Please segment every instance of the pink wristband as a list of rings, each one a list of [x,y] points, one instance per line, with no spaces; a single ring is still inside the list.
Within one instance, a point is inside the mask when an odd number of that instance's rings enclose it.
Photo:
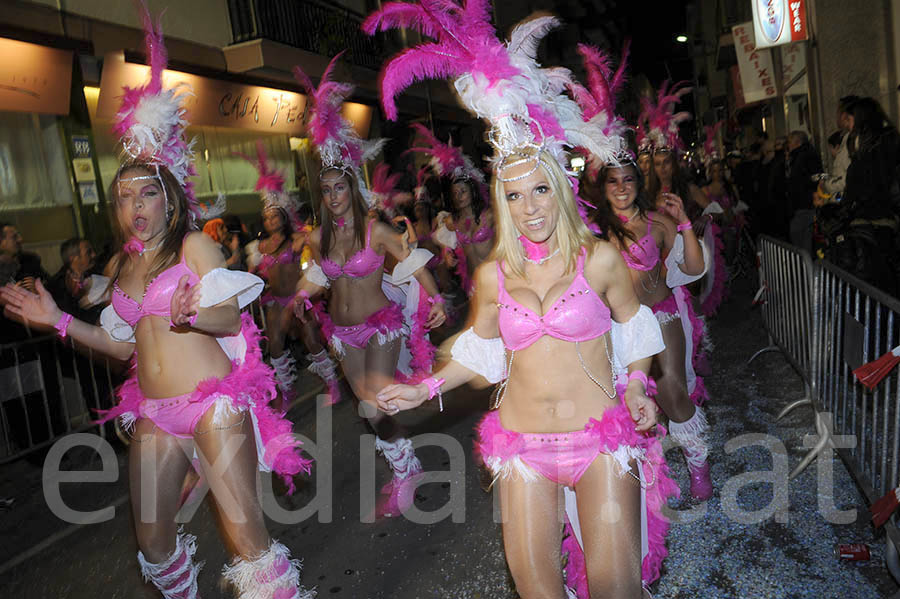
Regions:
[[[63,312],[60,318],[54,326],[54,328],[59,336],[64,339],[67,335],[67,329],[74,317],[71,314]]]
[[[685,221],[687,222],[679,223],[676,228],[678,232],[684,231],[685,230],[692,229],[692,223],[689,221]]]
[[[644,385],[645,391],[649,388],[649,384],[648,377],[646,373],[642,371],[633,371],[628,374],[628,381],[639,380]]]
[[[445,379],[441,378],[428,377],[421,382],[428,387],[429,393],[429,400],[433,399],[437,394],[439,405],[439,411],[443,411],[442,395],[440,387],[446,382]]]
[[[306,310],[312,310],[313,306],[309,294],[306,290],[302,290],[297,293],[297,296],[303,298],[304,306]]]
[[[433,296],[430,296],[428,301],[431,305],[440,304],[444,304],[445,302],[444,298],[439,294],[437,294]]]

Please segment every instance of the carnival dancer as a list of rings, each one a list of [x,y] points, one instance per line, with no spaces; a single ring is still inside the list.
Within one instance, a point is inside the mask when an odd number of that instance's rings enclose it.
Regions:
[[[293,319],[289,317],[295,288],[301,273],[300,264],[308,236],[305,225],[298,217],[299,204],[284,188],[284,176],[270,164],[262,140],[256,140],[256,158],[238,154],[254,166],[259,175],[254,189],[261,195],[264,237],[249,243],[245,248],[248,270],[266,281],[266,288],[260,300],[265,316],[266,334],[271,365],[275,372],[276,382],[281,395],[282,409],[286,411],[295,396],[296,362],[287,343]],[[309,370],[323,379],[329,391],[330,403],[340,401],[340,390],[335,364],[320,341],[319,324],[313,319],[307,319],[301,326],[300,336],[308,352]]]
[[[452,264],[467,295],[472,295],[472,273],[489,255],[494,243],[493,216],[489,205],[488,190],[483,172],[475,166],[469,157],[450,143],[443,143],[429,130],[421,124],[415,123],[410,126],[416,131],[426,145],[409,150],[424,153],[431,157],[429,164],[435,173],[449,186],[451,211],[439,213],[437,217],[437,226],[433,236],[434,241],[453,253]]]
[[[594,172],[599,165],[595,157],[589,156],[589,177],[595,176],[583,189],[586,198],[597,206],[595,217],[605,237],[619,249],[629,269],[635,293],[642,304],[651,307],[660,323],[666,347],[655,359],[657,389],[656,400],[669,420],[669,431],[682,447],[691,472],[691,495],[698,500],[708,500],[712,492],[707,461],[708,448],[703,436],[708,427],[701,405],[708,397],[702,378],[695,376],[694,363],[702,350],[703,323],[695,314],[689,293],[683,286],[701,278],[706,271],[705,248],[694,234],[680,197],[664,191],[665,203],[659,212],[653,210],[644,192],[641,176],[633,154],[625,147],[621,147],[614,162],[600,166],[599,174]],[[586,120],[602,118],[608,132],[618,131],[623,125],[615,116],[615,101],[624,83],[628,46],[624,47],[618,68],[613,73],[610,57],[594,46],[579,43],[577,50],[582,57],[587,75],[587,86],[572,85],[573,96],[581,107]]]
[[[142,574],[167,598],[197,598],[196,538],[179,530],[174,519],[180,505],[180,492],[194,451],[211,490],[223,539],[234,560],[222,572],[241,599],[313,597],[299,586],[300,563],[290,558],[289,549],[269,536],[256,490],[257,468],[276,471],[292,486],[291,476],[309,470],[310,462],[301,456],[289,423],[268,405],[275,395],[272,371],[260,360],[259,334],[248,315],[241,316],[240,310],[259,295],[263,285],[258,276],[224,269],[224,259],[215,244],[195,228],[196,206],[189,176],[194,175],[191,146],[184,138],[184,111],[179,105],[189,90],[181,86],[163,89],[161,76],[167,60],[160,26],[154,26],[144,7],[145,38],[151,69],[150,82],[139,88],[127,88],[113,130],[121,137],[125,158],[110,188],[111,226],[120,250],[112,259],[112,304],[101,313],[101,326],[92,326],[60,311],[41,285],[34,294],[11,286],[0,291],[7,313],[24,321],[50,327],[103,354],[134,362],[134,373],[119,390],[120,404],[105,415],[105,419],[119,416],[133,439],[129,452],[131,496]]]
[[[418,386],[390,385],[378,393],[379,406],[390,412],[412,408],[481,374],[491,382],[503,381],[492,410],[479,425],[478,452],[493,473],[500,492],[506,557],[519,593],[524,599],[565,597],[560,561],[562,527],[555,517],[564,486],[574,489],[579,539],[584,544],[588,567],[583,592],[601,596],[615,589],[621,596],[638,597],[642,587],[658,577],[667,525],[659,509],[675,488],[668,478],[659,443],[653,433],[657,408],[648,397],[647,371],[652,356],[663,348],[658,322],[636,299],[622,257],[609,243],[595,239],[580,217],[572,186],[564,169],[566,157],[563,145],[582,146],[609,161],[620,141],[608,138],[597,125],[583,122],[578,106],[562,93],[569,81],[568,72],[540,68],[534,60],[539,40],[560,22],[553,17],[540,17],[516,26],[507,45],[495,38],[488,2],[469,0],[460,6],[389,2],[363,22],[365,32],[396,26],[412,27],[438,40],[405,51],[388,62],[382,77],[382,102],[389,118],[396,118],[394,94],[414,80],[436,73],[454,77],[454,86],[466,108],[490,124],[489,138],[496,148],[492,194],[498,229],[494,257],[476,270],[472,326],[453,342],[450,364]],[[603,505],[617,505],[616,518],[603,517]],[[649,536],[643,536],[641,522],[648,523]],[[616,358],[630,373],[615,367]]]
[[[317,89],[298,67],[294,74],[308,93],[309,111],[308,129],[322,163],[319,179],[322,200],[321,225],[309,236],[315,262],[307,269],[299,283],[294,309],[300,319],[310,306],[309,298],[330,289],[329,312],[317,311],[324,333],[340,362],[347,380],[356,396],[362,403],[367,419],[377,435],[376,448],[384,455],[393,472],[392,480],[381,490],[386,496],[378,510],[381,515],[398,515],[413,502],[413,482],[422,469],[411,442],[393,419],[377,409],[374,393],[394,379],[405,331],[402,307],[387,298],[382,289],[385,255],[390,254],[399,262],[393,271],[395,283],[401,279],[399,273],[415,278],[431,299],[425,324],[426,329],[438,326],[446,319],[443,306],[433,279],[420,260],[424,253],[430,255],[426,250],[404,251],[401,238],[390,226],[367,217],[368,210],[374,206],[361,173],[362,164],[379,152],[383,142],[361,140],[340,114],[342,101],[352,92],[352,85],[330,81],[331,73],[340,54],[330,62]]]

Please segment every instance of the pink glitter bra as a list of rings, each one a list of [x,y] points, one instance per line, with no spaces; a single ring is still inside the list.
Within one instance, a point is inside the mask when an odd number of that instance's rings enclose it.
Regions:
[[[476,230],[475,233],[470,236],[462,231],[457,231],[457,240],[463,245],[469,245],[475,243],[482,243],[488,241],[494,237],[494,229],[485,225]],[[467,220],[466,227],[468,227],[472,223]],[[484,215],[482,215],[483,220]]]
[[[146,285],[144,295],[140,302],[127,295],[119,286],[118,281],[114,284],[113,293],[111,301],[115,312],[133,328],[145,316],[154,316],[169,317],[171,308],[171,297],[182,276],[188,275],[188,285],[193,285],[199,282],[199,277],[185,264],[183,249],[180,261],[161,272]]]
[[[370,247],[371,230],[374,220],[368,223],[364,248],[358,251],[341,266],[327,257],[322,257],[321,268],[331,282],[343,276],[354,278],[365,278],[384,265],[384,256],[379,254]]]
[[[268,279],[268,272],[271,267],[276,264],[280,265],[296,263],[300,262],[301,255],[294,252],[291,244],[289,243],[288,247],[276,256],[271,254],[263,254],[259,264],[254,268],[255,273],[265,279]]]
[[[506,346],[511,350],[520,350],[528,347],[544,335],[571,342],[579,342],[596,338],[606,333],[611,327],[610,312],[605,303],[589,285],[583,274],[586,251],[583,249],[576,262],[576,275],[568,288],[553,304],[544,315],[540,315],[513,299],[506,290],[502,268],[498,262],[498,284],[499,330]]]
[[[660,252],[655,240],[651,233],[652,223],[650,218],[653,213],[647,214],[647,233],[636,243],[632,243],[628,251],[620,251],[628,267],[635,270],[648,271],[654,268],[660,259]]]

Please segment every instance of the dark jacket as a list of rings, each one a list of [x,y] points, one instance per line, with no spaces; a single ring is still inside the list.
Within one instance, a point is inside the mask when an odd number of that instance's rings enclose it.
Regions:
[[[817,187],[817,182],[813,181],[812,177],[823,172],[821,159],[810,143],[805,143],[790,152],[788,168],[787,193],[792,213],[802,209],[813,209],[813,194]]]
[[[847,171],[843,202],[850,217],[873,220],[892,217],[900,207],[900,192],[898,188],[897,168],[900,157],[900,134],[892,127],[888,127],[872,139],[860,143],[860,147],[853,152],[850,165]]]

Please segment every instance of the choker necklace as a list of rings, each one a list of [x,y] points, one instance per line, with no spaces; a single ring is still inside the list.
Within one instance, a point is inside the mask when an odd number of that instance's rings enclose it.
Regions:
[[[164,238],[157,242],[153,247],[147,248],[141,240],[133,236],[123,247],[123,251],[129,254],[136,254],[140,256],[147,252],[153,251],[157,249],[162,245]]]
[[[546,246],[540,243],[536,243],[530,240],[526,236],[522,235],[518,238],[522,244],[525,254],[525,260],[536,265],[541,265],[546,262],[560,252],[559,246],[553,253],[548,253]]]
[[[352,226],[353,222],[352,220],[348,222],[344,217],[339,217],[334,220],[334,225],[339,229],[343,229],[345,226],[350,225]]]

